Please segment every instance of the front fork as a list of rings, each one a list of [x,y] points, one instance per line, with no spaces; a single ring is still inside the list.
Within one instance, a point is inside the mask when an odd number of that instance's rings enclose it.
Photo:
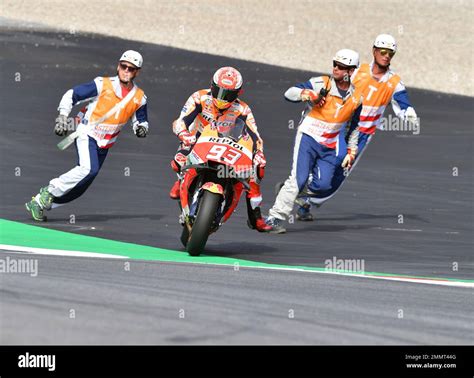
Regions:
[[[192,226],[192,222],[190,220],[190,215],[197,215],[197,210],[196,208],[200,197],[203,191],[206,190],[210,192],[222,195],[224,198],[224,188],[220,184],[209,181],[201,185],[197,183],[198,186],[200,186],[195,192],[192,199],[192,203],[189,203],[189,190],[194,180],[196,179],[197,173],[196,169],[193,168],[186,171],[180,185],[180,204],[182,212],[180,219],[181,224],[186,224],[190,232]]]

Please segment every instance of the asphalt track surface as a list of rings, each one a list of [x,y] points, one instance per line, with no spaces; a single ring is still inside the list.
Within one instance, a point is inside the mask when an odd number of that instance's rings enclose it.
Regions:
[[[78,343],[219,344],[442,344],[473,343],[473,304],[472,289],[290,272],[244,270],[237,272],[227,267],[133,261],[133,270],[124,274],[123,263],[98,259],[40,256],[41,274],[36,277],[0,274],[2,297],[0,342],[7,344],[74,344]],[[53,128],[58,103],[65,90],[100,75],[114,75],[116,56],[129,47],[143,52],[145,64],[138,82],[148,95],[150,132],[146,139],[137,139],[128,127],[109,154],[100,174],[85,195],[70,204],[48,213],[48,222],[41,227],[152,246],[180,250],[177,204],[167,198],[175,177],[168,165],[178,145],[170,127],[190,93],[207,85],[214,70],[221,65],[238,66],[245,78],[244,99],[251,105],[264,140],[268,167],[263,187],[265,214],[274,201],[274,186],[289,174],[295,130],[288,127],[291,121],[297,124],[302,106],[284,101],[282,93],[291,85],[308,79],[312,73],[95,35],[78,35],[25,31],[4,28],[0,29],[1,73],[1,168],[0,217],[33,225],[22,205],[52,178],[72,168],[76,161],[74,148],[59,152]],[[290,224],[286,235],[259,234],[247,228],[244,202],[226,225],[210,238],[205,254],[287,265],[324,266],[325,259],[364,259],[366,271],[422,276],[473,279],[472,98],[411,89],[410,94],[422,122],[419,136],[408,132],[378,132],[351,177],[336,197],[314,212],[316,221]],[[69,309],[76,309],[76,319],[69,319]],[[17,167],[21,167],[21,176],[14,175]],[[68,222],[73,214],[77,223]],[[177,316],[182,308],[186,317]]]

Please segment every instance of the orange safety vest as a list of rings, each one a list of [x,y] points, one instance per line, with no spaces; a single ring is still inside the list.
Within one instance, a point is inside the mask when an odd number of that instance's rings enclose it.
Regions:
[[[122,106],[111,116],[97,125],[93,126],[92,130],[90,130],[90,135],[96,140],[99,147],[104,148],[110,148],[115,142],[122,128],[139,108],[140,108],[144,94],[143,89],[137,88],[135,94],[127,103]],[[94,109],[88,120],[89,124],[93,123],[100,119],[122,100],[115,92],[111,81],[109,77],[103,77],[103,85]]]
[[[386,107],[391,100],[394,92],[401,79],[397,74],[395,74],[385,81],[378,81],[372,77],[370,65],[366,63],[361,65],[352,80],[354,86],[362,91],[363,95],[362,109],[361,111],[359,125],[359,131],[366,134],[374,134],[384,112]]]
[[[318,142],[330,148],[336,148],[339,132],[347,123],[351,119],[352,115],[361,102],[361,91],[356,89],[345,101],[340,97],[334,96],[329,93],[326,97],[326,102],[321,108],[315,104],[300,124],[299,131],[303,132],[313,137]],[[330,78],[327,76],[323,76],[325,89],[330,86]]]

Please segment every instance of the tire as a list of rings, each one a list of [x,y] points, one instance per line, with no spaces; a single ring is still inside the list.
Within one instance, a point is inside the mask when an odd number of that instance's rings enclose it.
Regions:
[[[188,242],[189,235],[188,226],[184,224],[182,232],[180,239],[184,247],[186,247]]]
[[[187,253],[192,256],[199,256],[202,251],[204,250],[215,215],[221,198],[220,194],[213,193],[205,190],[202,196],[197,215],[192,227],[191,234],[186,246]]]

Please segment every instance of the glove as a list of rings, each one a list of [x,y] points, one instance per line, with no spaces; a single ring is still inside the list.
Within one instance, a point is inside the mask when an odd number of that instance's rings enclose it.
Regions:
[[[341,165],[341,167],[350,169],[351,168],[356,156],[356,152],[354,149],[348,148],[347,151],[347,153]]]
[[[301,100],[304,101],[309,101],[315,104],[316,105],[323,106],[325,102],[325,98],[321,96],[313,90],[308,89],[304,89],[301,93]]]
[[[196,136],[192,134],[188,131],[186,130],[182,130],[178,135],[178,137],[185,146],[190,146],[196,143]]]
[[[419,120],[415,111],[414,108],[410,107],[409,106],[406,110],[405,115],[404,117],[405,121],[409,122],[416,126],[419,126]]]
[[[140,138],[143,138],[147,136],[147,131],[148,131],[146,127],[144,126],[138,125],[135,129],[134,131],[136,136]]]
[[[254,156],[253,159],[253,163],[255,166],[262,167],[262,168],[266,166],[266,160],[263,151],[257,151]]]
[[[64,136],[66,135],[68,131],[67,124],[68,124],[68,120],[67,116],[63,115],[60,114],[56,119],[56,123],[54,129],[55,134],[59,136]]]

